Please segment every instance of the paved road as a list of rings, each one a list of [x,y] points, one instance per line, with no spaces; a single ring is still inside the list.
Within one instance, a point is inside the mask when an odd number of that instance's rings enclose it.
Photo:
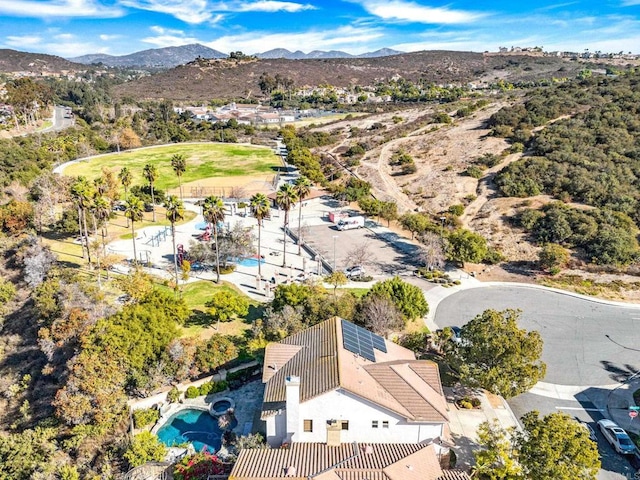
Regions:
[[[442,300],[437,307],[434,321],[440,327],[451,325],[462,326],[475,316],[488,308],[500,309],[517,308],[522,310],[520,326],[528,330],[538,330],[544,339],[543,359],[548,366],[545,382],[564,386],[569,385],[584,386],[572,399],[570,394],[561,395],[562,399],[527,393],[509,400],[509,404],[517,418],[532,410],[545,414],[562,411],[589,423],[595,428],[598,420],[606,416],[606,405],[611,385],[624,380],[640,369],[640,328],[640,306],[630,307],[614,306],[582,299],[563,294],[522,286],[493,286],[463,290]],[[599,432],[597,432],[602,468],[598,475],[598,480],[619,480],[630,477],[634,471],[625,457],[616,454]]]
[[[461,326],[486,309],[491,308],[497,309],[516,308],[522,310],[520,326],[528,330],[538,330],[543,337],[544,345],[542,358],[548,365],[545,382],[563,385],[610,385],[623,380],[640,369],[640,308],[614,306],[588,301],[570,296],[538,289],[516,286],[501,286],[468,289],[449,296],[440,303],[435,314],[435,323],[440,327],[451,325]]]

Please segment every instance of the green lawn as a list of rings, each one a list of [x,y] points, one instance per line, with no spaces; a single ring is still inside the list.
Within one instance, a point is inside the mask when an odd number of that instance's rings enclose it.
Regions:
[[[206,313],[205,303],[209,300],[213,293],[221,290],[226,292],[231,295],[245,295],[232,284],[226,283],[217,284],[210,281],[197,281],[184,286],[182,292],[182,297],[193,312],[192,316],[183,328],[183,332],[184,336],[201,336],[208,329],[212,333],[218,333],[225,335],[243,336],[246,331],[250,329],[252,324],[256,319],[261,317],[263,308],[259,302],[249,300],[249,315],[243,319],[236,319],[230,322],[224,322],[220,323],[217,331],[215,323],[211,324],[211,319]],[[158,286],[161,288],[169,290],[168,287]]]
[[[142,175],[143,167],[149,163],[157,166],[159,177],[156,183],[157,188],[164,190],[178,187],[178,180],[171,167],[170,161],[173,155],[180,153],[186,156],[187,168],[182,177],[183,184],[193,181],[214,177],[265,175],[272,175],[276,168],[282,164],[271,148],[249,145],[205,143],[201,144],[174,144],[105,155],[91,158],[68,166],[63,173],[69,176],[84,176],[91,179],[99,177],[104,166],[116,172],[126,165],[133,175],[133,185],[146,183]]]

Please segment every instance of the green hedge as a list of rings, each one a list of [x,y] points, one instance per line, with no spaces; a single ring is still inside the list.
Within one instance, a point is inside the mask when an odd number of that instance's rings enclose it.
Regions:
[[[160,414],[159,410],[152,408],[147,409],[142,409],[133,411],[133,416],[134,424],[136,428],[143,428],[147,426],[155,423],[159,418]]]

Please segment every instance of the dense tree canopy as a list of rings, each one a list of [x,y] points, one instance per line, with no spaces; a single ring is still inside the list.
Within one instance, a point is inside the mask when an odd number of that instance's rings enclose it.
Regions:
[[[537,411],[532,411],[522,416],[523,431],[517,437],[516,442],[519,454],[519,461],[524,470],[525,478],[534,480],[591,480],[597,478],[600,462],[597,444],[590,439],[588,431],[574,419],[565,413],[553,413],[540,418]]]
[[[447,358],[459,374],[462,382],[468,386],[485,388],[491,392],[508,398],[518,395],[528,390],[545,376],[546,365],[540,361],[543,345],[539,333],[534,331],[530,332],[519,328],[517,322],[520,313],[514,310],[496,311],[489,308],[461,328],[461,342],[448,342]]]

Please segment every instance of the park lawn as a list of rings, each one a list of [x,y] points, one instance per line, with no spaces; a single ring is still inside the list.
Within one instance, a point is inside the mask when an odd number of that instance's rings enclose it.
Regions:
[[[140,230],[141,230],[147,227],[156,226],[170,226],[171,224],[166,218],[164,209],[156,206],[156,222],[151,221],[152,213],[145,212],[143,220],[135,223],[134,227],[137,235]],[[131,227],[126,228],[126,219],[122,212],[115,212],[120,217],[118,223],[110,224],[109,239],[113,237],[111,230],[113,228],[118,239],[132,239]],[[185,209],[183,220],[176,222],[176,226],[184,224],[194,219],[197,215],[196,213]]]
[[[247,318],[239,318],[229,322],[211,323],[211,319],[206,313],[206,303],[214,293],[221,290],[231,295],[245,295],[234,285],[223,281],[220,285],[210,281],[196,281],[183,286],[182,297],[188,306],[194,313],[192,317],[182,329],[183,336],[197,336],[201,338],[208,338],[214,334],[229,335],[243,337],[251,329],[252,323],[262,315],[263,306],[258,302],[249,299],[249,313]],[[162,286],[158,288],[169,288]]]
[[[156,165],[159,174],[155,184],[158,189],[165,190],[179,187],[178,179],[171,166],[171,157],[176,154],[184,154],[186,158],[186,170],[182,176],[181,184],[213,177],[265,175],[272,175],[282,163],[270,148],[243,144],[199,143],[197,144],[174,144],[133,150],[93,157],[67,166],[62,173],[68,176],[84,176],[90,179],[98,178],[104,166],[117,173],[124,167],[128,167],[132,175],[132,185],[146,185],[142,172],[146,164]]]

